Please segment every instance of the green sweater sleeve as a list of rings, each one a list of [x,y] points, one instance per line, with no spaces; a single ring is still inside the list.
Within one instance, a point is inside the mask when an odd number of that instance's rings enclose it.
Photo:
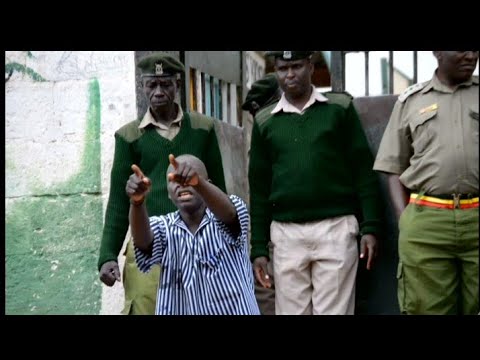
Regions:
[[[129,207],[129,199],[125,192],[126,183],[131,173],[131,166],[134,162],[133,153],[131,147],[131,143],[129,143],[120,135],[116,132],[115,137],[115,148],[113,164],[111,173],[110,192],[107,207],[98,263],[99,270],[103,264],[108,261],[114,260],[116,261],[123,244],[129,225],[128,215]]]
[[[379,235],[381,230],[381,216],[382,212],[380,198],[380,189],[378,180],[378,176],[373,170],[373,157],[370,148],[358,115],[352,103],[351,102],[346,110],[346,127],[345,131],[349,136],[346,137],[347,145],[350,144],[348,148],[348,158],[350,165],[355,188],[359,198],[361,213],[360,233],[365,235],[369,233]]]
[[[226,193],[226,189],[222,159],[220,151],[216,131],[213,125],[209,132],[206,147],[206,158],[205,164],[209,177],[216,186]]]
[[[249,178],[251,218],[251,258],[252,260],[258,257],[263,256],[269,257],[268,244],[270,237],[270,224],[272,219],[270,205],[268,201],[271,189],[272,173],[272,164],[269,158],[269,153],[259,129],[259,124],[255,121],[253,125],[251,140],[248,177]]]

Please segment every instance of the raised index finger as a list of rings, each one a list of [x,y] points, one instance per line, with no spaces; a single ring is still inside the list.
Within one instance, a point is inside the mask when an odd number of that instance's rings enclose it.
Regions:
[[[133,164],[131,167],[132,171],[141,179],[143,179],[145,176],[141,170],[137,165]]]
[[[175,168],[173,169],[177,169],[178,167],[178,162],[176,160],[174,155],[172,154],[169,155],[169,160],[170,164]]]

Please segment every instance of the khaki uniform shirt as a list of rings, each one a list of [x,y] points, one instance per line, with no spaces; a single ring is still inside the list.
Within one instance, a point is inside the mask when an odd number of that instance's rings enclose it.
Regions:
[[[155,126],[157,132],[163,137],[169,139],[167,140],[171,140],[179,133],[181,126],[181,121],[183,117],[183,112],[181,108],[178,104],[175,104],[177,108],[178,112],[177,113],[177,117],[171,122],[169,126],[159,122],[157,122],[151,113],[150,108],[149,108],[138,127],[143,128],[151,124]]]
[[[412,86],[401,95],[395,105],[381,142],[373,169],[400,175],[400,182],[410,190],[435,195],[458,193],[467,194],[478,194],[479,190],[479,85],[478,76],[474,76],[469,80],[452,89],[441,83],[435,74],[430,81]]]

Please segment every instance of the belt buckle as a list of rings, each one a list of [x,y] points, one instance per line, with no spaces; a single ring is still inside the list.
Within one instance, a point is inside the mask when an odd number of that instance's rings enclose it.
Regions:
[[[453,197],[454,205],[454,209],[460,209],[460,200],[461,194],[457,194],[453,193],[452,195]]]

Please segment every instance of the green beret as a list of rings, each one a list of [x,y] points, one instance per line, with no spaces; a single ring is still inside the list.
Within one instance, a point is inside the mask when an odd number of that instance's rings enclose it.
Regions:
[[[279,88],[278,82],[275,74],[271,73],[253,83],[251,89],[248,91],[245,102],[241,105],[243,110],[250,111],[252,103],[254,100],[259,106],[261,108],[267,105],[267,101],[274,95]]]
[[[141,72],[142,76],[157,76],[162,77],[171,76],[178,73],[184,73],[185,69],[183,64],[168,53],[158,52],[144,57],[139,61],[137,65]]]
[[[279,58],[283,60],[297,60],[304,59],[310,57],[313,53],[315,51],[268,51],[264,54],[267,56],[272,56],[275,58]]]

